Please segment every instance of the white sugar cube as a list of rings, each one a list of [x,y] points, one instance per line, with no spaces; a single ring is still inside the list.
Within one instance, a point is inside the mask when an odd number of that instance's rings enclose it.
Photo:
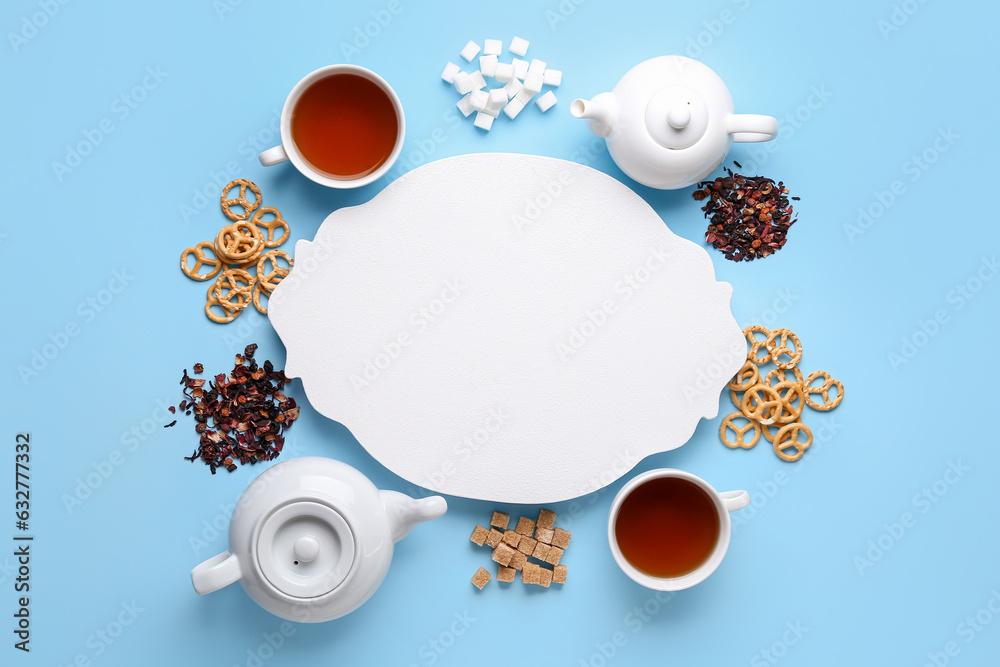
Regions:
[[[518,93],[514,99],[520,101],[522,105],[527,106],[527,105],[535,94],[522,88],[522,90]]]
[[[472,81],[473,89],[481,89],[486,87],[486,82],[481,72],[476,71],[469,74]]]
[[[456,104],[456,105],[463,115],[463,116],[468,117],[474,110],[470,104],[470,95],[464,95]]]
[[[561,85],[562,72],[559,70],[549,69],[545,69],[543,73],[543,84],[550,86],[557,87]]]
[[[536,104],[541,111],[545,112],[557,103],[557,99],[552,91],[548,91],[536,100]]]
[[[529,46],[529,41],[523,39],[519,37],[515,36],[511,41],[509,48],[509,52],[520,56],[524,56]]]
[[[525,60],[514,58],[512,62],[514,67],[515,77],[522,80],[525,78],[529,68],[529,63]]]
[[[514,66],[509,63],[498,63],[495,72],[495,77],[498,81],[505,82],[509,82],[514,79]]]
[[[523,82],[523,89],[533,94],[540,92],[543,85],[543,77],[541,72],[529,72]]]
[[[495,88],[489,92],[489,101],[486,110],[492,114],[490,115],[497,115],[504,107],[507,104],[508,100],[507,94],[503,88]]]
[[[460,70],[459,66],[452,63],[448,62],[441,75],[441,78],[448,83],[454,83],[454,77]]]
[[[537,72],[542,75],[547,66],[545,62],[538,59],[533,59],[530,64],[528,71],[531,72]]]
[[[484,54],[489,55],[500,55],[502,52],[502,40],[486,39],[484,43]]]
[[[516,97],[504,107],[503,111],[509,118],[514,119],[523,109],[526,104]]]
[[[454,75],[454,85],[458,93],[463,95],[467,94],[476,89],[474,82],[469,73],[461,71]]]
[[[489,132],[494,120],[494,117],[483,112],[478,112],[475,119],[474,124],[475,126]]]
[[[504,89],[507,94],[509,100],[514,97],[522,90],[522,84],[519,80],[515,79],[505,85]]]
[[[496,67],[498,62],[498,59],[496,55],[484,55],[479,58],[480,72],[485,76],[491,77],[495,76]]]
[[[479,53],[480,49],[479,45],[474,42],[470,40],[462,50],[460,54],[466,61],[471,62],[474,57]]]
[[[489,103],[490,97],[486,91],[482,90],[473,90],[469,96],[469,104],[471,108],[477,111],[484,111]]]

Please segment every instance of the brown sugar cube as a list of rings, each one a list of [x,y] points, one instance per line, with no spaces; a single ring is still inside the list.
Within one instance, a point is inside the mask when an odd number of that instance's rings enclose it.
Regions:
[[[514,548],[517,548],[522,537],[521,535],[513,530],[505,530],[503,537],[503,542]]]
[[[565,550],[567,548],[571,538],[571,534],[570,532],[560,528],[555,528],[554,531],[553,537],[550,543]]]
[[[513,555],[509,564],[510,567],[516,570],[523,570],[523,568],[527,562],[527,555],[517,550]]]
[[[486,544],[492,548],[496,548],[501,542],[503,537],[503,533],[495,529],[491,529],[486,539]]]
[[[535,521],[523,516],[519,518],[515,531],[526,536],[531,536],[535,528]]]
[[[556,514],[550,510],[546,509],[540,509],[537,521],[537,527],[552,530],[554,527],[554,523],[556,516]]]
[[[553,569],[552,580],[554,583],[563,584],[566,582],[567,574],[567,565],[556,565]]]
[[[506,530],[508,526],[510,518],[509,515],[496,511],[492,512],[491,525],[502,530]]]
[[[509,583],[514,581],[515,577],[515,569],[510,567],[506,567],[501,565],[502,566],[498,566],[497,578],[498,582],[504,582]]]
[[[553,580],[553,571],[546,568],[540,567],[539,570],[539,585],[548,588]]]
[[[554,536],[554,531],[550,529],[538,528],[535,536],[538,541],[547,544],[551,544],[551,541]]]
[[[541,542],[538,542],[534,551],[531,555],[533,557],[540,560],[545,560],[548,554],[550,546]]]
[[[537,544],[536,540],[530,537],[522,535],[518,547],[519,551],[526,555],[532,555]]]
[[[493,560],[503,566],[509,566],[513,555],[516,551],[505,544],[500,543],[493,552],[492,557]]]
[[[491,577],[490,573],[484,567],[479,567],[478,569],[471,579],[472,583],[479,589],[482,590],[485,585],[490,581]]]
[[[477,524],[469,539],[478,546],[483,546],[489,534],[488,530],[480,525]]]
[[[558,565],[563,554],[563,550],[558,547],[554,546],[550,546],[548,552],[546,556],[543,560],[548,563],[554,566]]]
[[[538,565],[531,563],[526,563],[522,571],[522,581],[526,584],[538,584],[540,580],[540,573],[541,569]]]

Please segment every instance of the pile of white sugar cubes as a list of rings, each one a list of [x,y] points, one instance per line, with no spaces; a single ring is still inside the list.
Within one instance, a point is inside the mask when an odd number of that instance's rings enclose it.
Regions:
[[[498,61],[503,49],[502,40],[486,39],[482,48],[476,43],[470,40],[460,53],[467,62],[472,62],[482,49],[483,55],[478,58],[479,69],[471,72],[462,71],[459,66],[449,62],[442,73],[442,79],[455,87],[459,94],[464,95],[456,105],[466,118],[476,111],[475,126],[486,131],[490,130],[494,120],[502,110],[510,119],[514,119],[544,86],[556,87],[561,84],[562,71],[548,68],[546,62],[536,59],[529,61],[515,57],[508,63]],[[550,89],[534,101],[543,113],[556,104],[557,98]],[[529,45],[528,41],[515,36],[509,44],[509,52],[517,56],[525,56]],[[486,77],[494,79],[503,85],[487,89]]]

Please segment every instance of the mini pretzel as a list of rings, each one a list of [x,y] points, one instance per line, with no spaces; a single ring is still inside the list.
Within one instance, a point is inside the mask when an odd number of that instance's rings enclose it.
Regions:
[[[270,250],[262,255],[259,260],[256,268],[258,281],[269,291],[273,290],[281,280],[289,274],[291,268],[294,264],[293,260],[287,252],[280,250]],[[290,265],[286,268],[278,265],[277,260],[279,257],[284,259]],[[265,271],[269,261],[273,267],[271,271]]]
[[[778,394],[782,402],[783,412],[775,418],[775,423],[780,424],[785,424],[797,421],[803,410],[805,405],[805,393],[801,384],[793,381],[786,381],[778,384],[773,387],[774,391]],[[799,401],[798,406],[793,405],[796,395]]]
[[[181,257],[181,268],[184,274],[193,279],[199,281],[205,281],[214,278],[222,269],[223,263],[215,254],[215,249],[212,243],[207,241],[203,241],[195,246],[184,250]],[[212,272],[203,274],[199,273],[199,269],[206,264],[213,267]],[[188,268],[188,256],[192,254],[195,258],[194,267]],[[206,257],[205,250],[212,250],[213,257]]]
[[[808,406],[816,410],[825,411],[831,410],[839,405],[843,398],[844,392],[843,384],[839,380],[832,378],[826,371],[816,371],[808,376],[804,386],[805,394],[805,401]],[[824,399],[822,404],[815,402],[812,398],[812,394],[819,394]],[[835,398],[831,400],[829,396],[829,391],[834,385],[837,389],[837,394]],[[824,382],[821,386],[812,386],[812,383],[819,378],[823,378]]]
[[[789,381],[786,373],[786,369],[776,368],[767,373],[763,380],[763,383],[773,387],[772,380],[777,377],[779,383]],[[800,369],[797,366],[787,370],[790,370],[795,377],[795,381],[800,384],[804,384],[804,377]]]
[[[780,328],[772,331],[767,337],[764,343],[770,354],[771,359],[778,368],[783,369],[794,368],[801,359],[802,349],[799,339],[794,333],[787,329]],[[790,338],[794,346],[794,351],[787,345]],[[782,361],[781,356],[788,356],[788,361]]]
[[[272,291],[268,289],[259,281],[253,286],[252,301],[256,309],[263,315],[267,315],[267,307],[262,305],[260,297],[262,292],[269,300]]]
[[[211,298],[217,301],[226,309],[231,309],[241,311],[249,305],[252,297],[252,292],[256,279],[243,269],[228,269],[221,274],[210,290]],[[240,282],[245,283],[241,286]]]
[[[745,392],[740,407],[742,414],[749,419],[758,421],[762,425],[767,425],[775,423],[776,418],[780,416],[783,409],[783,404],[781,398],[775,390],[764,385],[756,385]]]
[[[741,412],[734,412],[724,418],[720,428],[720,438],[727,447],[749,449],[755,446],[759,440],[761,435],[761,427],[755,420],[747,420],[748,424],[741,428],[734,423],[734,419],[747,419]],[[727,430],[732,430],[735,435],[735,441],[730,441],[727,437]],[[754,433],[752,439],[748,442],[745,437],[747,432],[752,429]]]
[[[740,370],[726,386],[732,391],[745,391],[759,383],[760,379],[758,367],[753,362],[748,360]]]
[[[236,319],[242,311],[242,309],[235,309],[231,308],[226,304],[214,298],[212,294],[213,286],[208,290],[205,308],[206,316],[211,320],[217,323],[229,323]],[[212,310],[213,305],[221,308],[224,314],[220,316]]]
[[[233,220],[240,221],[250,218],[255,209],[261,204],[261,192],[257,185],[246,179],[239,178],[230,182],[224,187],[221,197],[221,203],[222,209],[226,216]],[[239,186],[239,193],[237,197],[228,199],[226,195],[236,186]],[[251,203],[246,197],[247,187],[251,190],[255,196],[255,200]],[[239,205],[243,208],[243,214],[238,214],[233,211],[231,207]]]
[[[290,228],[287,222],[283,218],[279,210],[273,207],[260,207],[253,215],[251,222],[253,225],[266,230],[265,246],[269,248],[274,248],[280,246],[287,240],[290,235]],[[279,228],[283,230],[283,234],[279,239],[274,239],[274,231]],[[266,221],[262,219],[265,214],[273,214],[276,218]]]
[[[752,347],[748,353],[748,359],[760,365],[766,364],[771,358],[770,350],[765,348],[765,355],[759,358],[756,353],[763,347],[765,347],[766,337],[770,336],[770,331],[765,327],[761,325],[752,325],[743,330],[744,335]],[[761,333],[765,336],[765,340],[756,338],[755,333]]]
[[[262,234],[256,226],[243,222],[238,222],[221,228],[215,240],[216,254],[228,264],[247,265],[258,260],[264,248],[264,239]]]
[[[775,452],[782,460],[789,461],[797,461],[811,445],[813,437],[810,429],[802,423],[796,422],[784,425],[775,435],[772,445]],[[799,440],[799,434],[803,432],[806,434],[806,440],[803,442]],[[792,448],[795,448],[795,454],[790,454],[785,451]]]

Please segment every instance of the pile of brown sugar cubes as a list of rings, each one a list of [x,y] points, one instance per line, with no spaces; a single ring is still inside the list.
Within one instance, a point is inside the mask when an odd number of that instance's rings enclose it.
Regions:
[[[497,580],[501,582],[514,582],[516,571],[520,571],[523,583],[539,585],[548,588],[552,583],[565,584],[567,575],[567,566],[559,564],[572,536],[570,532],[554,526],[556,514],[548,509],[540,509],[537,521],[521,516],[513,530],[509,529],[510,516],[498,511],[493,511],[489,530],[480,525],[476,526],[470,538],[477,546],[486,545],[493,549],[492,558],[498,565]],[[481,590],[490,580],[492,575],[481,566],[472,578],[472,583]],[[543,562],[539,564],[527,561],[529,557]],[[545,564],[552,565],[551,570]]]

